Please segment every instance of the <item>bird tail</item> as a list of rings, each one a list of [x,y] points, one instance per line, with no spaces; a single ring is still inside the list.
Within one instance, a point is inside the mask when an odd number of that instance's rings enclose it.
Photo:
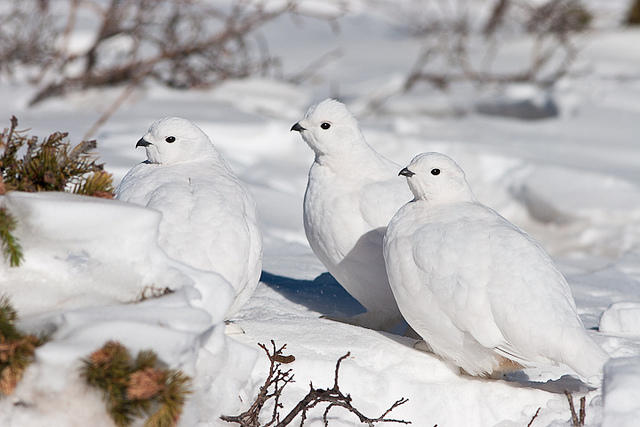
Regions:
[[[586,333],[586,331],[582,330],[563,346],[563,350],[562,358],[564,363],[570,367],[577,373],[590,385],[599,386],[602,379],[602,372],[604,363],[610,358],[606,352],[590,337]]]

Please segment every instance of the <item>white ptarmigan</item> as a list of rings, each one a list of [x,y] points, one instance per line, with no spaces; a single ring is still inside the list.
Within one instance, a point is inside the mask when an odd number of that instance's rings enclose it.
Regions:
[[[214,271],[223,276],[233,287],[237,296],[226,314],[227,318],[234,313],[249,299],[256,287],[261,273],[262,257],[262,238],[257,224],[255,203],[245,187],[234,174],[206,134],[193,123],[185,119],[174,117],[167,117],[153,123],[144,137],[137,142],[136,147],[143,146],[146,150],[148,160],[131,169],[122,180],[116,191],[116,198],[158,210],[162,213],[159,234],[159,244],[170,256],[198,269]]]
[[[315,153],[315,159],[310,169],[304,201],[304,228],[312,250],[338,282],[367,309],[366,313],[346,320],[351,323],[375,329],[389,330],[403,320],[387,280],[382,251],[382,241],[387,224],[395,212],[411,198],[410,191],[397,178],[398,165],[380,155],[365,141],[356,120],[343,104],[330,98],[309,109],[304,119],[295,124],[291,129],[300,132],[304,140]]]
[[[462,170],[450,157],[437,153],[425,153],[415,157],[399,174],[405,176],[415,198],[400,209],[389,224],[384,241],[384,254],[391,287],[405,319],[438,355],[453,362],[471,375],[483,375],[525,367],[565,364],[590,383],[598,382],[607,355],[588,335],[580,319],[568,284],[543,248],[529,236],[491,209],[476,201]]]

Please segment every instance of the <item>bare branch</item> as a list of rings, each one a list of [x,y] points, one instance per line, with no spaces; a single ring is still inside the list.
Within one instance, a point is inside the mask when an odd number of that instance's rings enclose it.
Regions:
[[[82,138],[86,140],[90,138],[97,132],[100,127],[106,123],[109,119],[120,107],[131,95],[134,91],[138,81],[134,80],[122,90],[121,94],[117,98],[92,125]]]
[[[56,12],[39,6],[39,0],[23,0],[0,11],[0,21],[11,25],[0,26],[0,73],[11,75],[17,65],[28,66],[27,71],[36,71],[31,80],[40,86],[30,101],[32,105],[51,97],[64,95],[76,91],[114,85],[130,85],[137,87],[151,80],[173,88],[210,88],[227,79],[244,78],[253,75],[267,75],[278,62],[270,53],[266,39],[258,33],[259,28],[283,15],[314,16],[300,11],[295,0],[267,6],[260,0],[233,1],[228,5],[217,5],[205,0],[112,0],[99,2],[90,0],[62,0],[56,4]],[[72,49],[70,41],[78,16],[91,14],[98,20],[92,43],[83,50]],[[293,76],[298,82],[309,76],[309,69]],[[320,19],[335,20],[336,16],[316,16]],[[317,66],[330,59],[330,55],[321,59]]]
[[[342,56],[342,49],[337,48],[325,53],[310,63],[303,69],[295,74],[288,77],[286,80],[295,84],[299,84],[313,77],[317,74],[319,69],[334,61]]]
[[[585,404],[586,398],[583,396],[580,400],[580,412],[579,417],[576,412],[573,400],[573,397],[571,393],[565,390],[564,393],[568,401],[571,414],[572,422],[573,427],[579,427],[584,426],[585,418]]]
[[[531,427],[534,421],[538,415],[541,409],[541,407],[538,407],[538,408],[528,424],[527,427]]]
[[[271,352],[264,344],[258,344],[266,354],[270,362],[269,371],[268,375],[260,389],[256,398],[248,410],[236,416],[221,416],[222,420],[236,423],[244,427],[256,427],[260,426],[259,417],[261,411],[267,401],[273,397],[275,400],[275,405],[271,421],[264,426],[272,426],[278,419],[279,399],[283,389],[288,383],[293,382],[293,375],[291,370],[283,371],[280,368],[282,363],[292,363],[296,358],[292,356],[282,355],[287,345],[277,348],[275,342],[271,339],[272,348]],[[270,387],[273,387],[273,391],[269,393]]]
[[[529,83],[541,87],[549,87],[569,72],[578,53],[575,40],[580,31],[588,27],[592,15],[579,0],[549,0],[533,3],[527,0],[494,0],[488,4],[489,14],[484,22],[477,23],[473,21],[479,14],[470,12],[470,7],[478,7],[480,3],[470,6],[470,2],[447,2],[416,0],[413,7],[403,12],[401,7],[385,5],[377,0],[369,0],[375,7],[389,7],[389,16],[396,16],[399,24],[421,41],[422,47],[413,64],[407,73],[403,85],[395,92],[370,100],[367,106],[369,112],[379,109],[386,100],[392,96],[414,90],[419,83],[426,83],[440,90],[447,90],[451,85],[462,82],[470,82],[477,86]],[[497,60],[503,41],[514,35],[532,42],[532,49],[519,68],[514,70],[501,69]]]
[[[483,32],[486,37],[493,35],[504,20],[505,16],[507,10],[510,5],[510,0],[498,0],[493,6],[491,15],[484,27]]]
[[[280,361],[286,360],[283,364],[296,359],[292,356],[281,355],[286,345],[278,349],[272,339],[272,351],[268,350],[264,344],[258,344],[265,352],[270,361],[269,373],[255,400],[248,410],[237,416],[221,416],[222,420],[239,424],[243,427],[265,427],[269,426],[282,427],[286,426],[293,422],[296,418],[300,417],[300,427],[304,424],[308,411],[321,403],[328,403],[323,413],[323,422],[327,427],[329,411],[336,407],[341,407],[356,415],[362,423],[372,427],[375,423],[387,422],[405,424],[411,424],[411,422],[398,419],[387,418],[390,412],[409,400],[402,398],[393,403],[390,407],[377,418],[371,418],[364,415],[359,410],[352,406],[352,397],[348,394],[344,395],[339,386],[339,371],[342,362],[350,356],[349,352],[337,360],[334,375],[334,383],[331,389],[315,388],[311,382],[309,386],[309,391],[281,420],[279,412],[283,407],[280,402],[281,393],[285,386],[294,380],[290,370],[284,372],[280,370]],[[260,412],[266,402],[274,397],[274,407],[270,421],[265,424],[260,424],[259,418]],[[274,390],[269,392],[270,387]]]

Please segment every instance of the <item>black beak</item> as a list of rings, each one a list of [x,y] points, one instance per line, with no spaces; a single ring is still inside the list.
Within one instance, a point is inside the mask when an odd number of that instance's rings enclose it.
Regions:
[[[301,132],[303,131],[307,129],[303,127],[298,123],[295,123],[291,128],[290,131],[296,131]]]
[[[398,176],[404,176],[408,178],[416,174],[407,168],[405,166],[398,174]]]
[[[138,141],[136,145],[136,148],[142,146],[142,147],[146,147],[153,144],[147,141],[143,138],[142,138],[139,140]]]

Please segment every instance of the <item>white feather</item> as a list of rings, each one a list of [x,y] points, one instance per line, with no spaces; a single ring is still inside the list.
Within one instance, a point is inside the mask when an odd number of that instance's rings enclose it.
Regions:
[[[415,157],[407,168],[407,181],[416,198],[400,209],[389,224],[384,243],[386,264],[391,286],[403,314],[413,329],[426,340],[437,354],[454,362],[470,374],[480,375],[499,370],[503,357],[527,366],[564,363],[585,379],[598,378],[607,356],[587,334],[580,319],[568,284],[543,248],[529,236],[494,211],[476,201],[459,166],[452,159],[437,153],[426,153]]]
[[[355,323],[378,329],[390,329],[402,319],[388,283],[382,252],[382,241],[387,224],[399,207],[411,198],[410,192],[396,177],[399,167],[373,150],[366,142],[360,131],[357,122],[344,105],[334,100],[326,100],[309,110],[305,118],[298,123],[302,128],[302,136],[315,153],[315,160],[311,167],[304,202],[304,227],[311,248],[328,270],[344,288],[369,311]],[[323,129],[323,123],[329,123],[328,129]]]
[[[123,179],[115,192],[118,199],[155,209],[162,213],[159,236],[159,244],[170,256],[196,268],[217,272],[230,282],[236,293],[235,300],[227,312],[227,317],[236,312],[249,298],[257,285],[261,271],[262,247],[261,235],[257,226],[254,201],[244,186],[233,173],[206,135],[195,124],[181,118],[165,118],[154,123],[142,140],[151,144],[146,146],[148,160],[132,168]],[[176,138],[174,142],[167,142],[168,137]]]

